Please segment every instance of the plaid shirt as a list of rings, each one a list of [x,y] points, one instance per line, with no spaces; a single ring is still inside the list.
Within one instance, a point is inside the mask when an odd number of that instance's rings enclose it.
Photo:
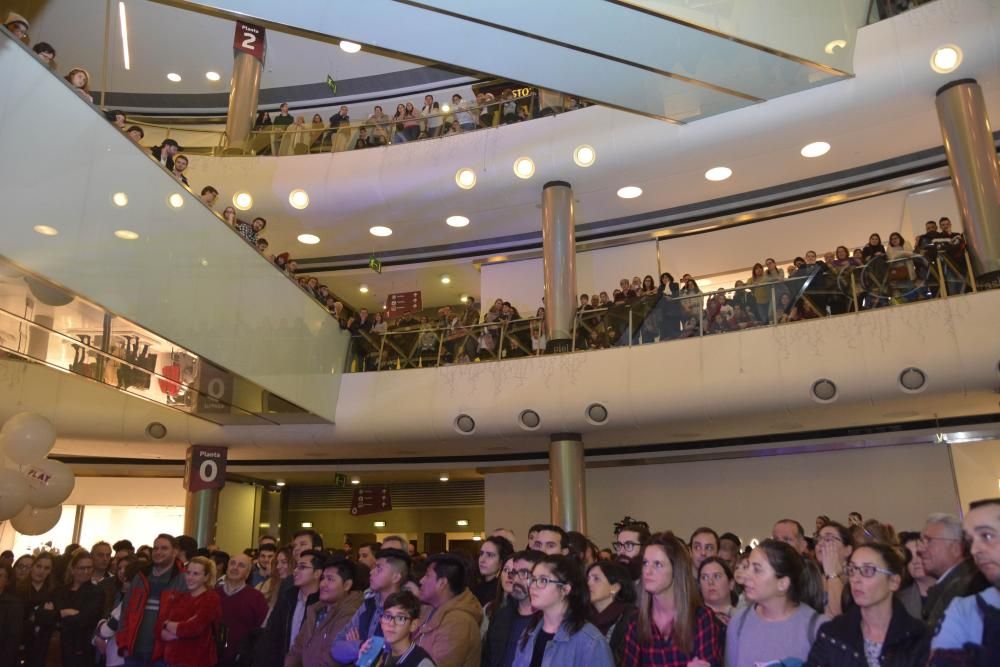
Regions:
[[[669,637],[664,638],[654,623],[652,641],[642,646],[638,640],[638,617],[631,622],[625,636],[623,654],[622,667],[686,667],[689,661],[696,658],[707,661],[712,667],[720,667],[723,663],[723,633],[712,612],[705,607],[699,607],[696,612],[695,625],[693,629],[693,647],[690,653],[681,652]]]

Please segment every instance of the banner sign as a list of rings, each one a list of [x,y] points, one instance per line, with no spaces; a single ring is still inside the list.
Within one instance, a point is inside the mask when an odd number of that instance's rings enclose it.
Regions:
[[[209,489],[221,489],[225,484],[225,478],[227,455],[227,447],[192,445],[187,451],[184,486],[188,491],[193,492]]]
[[[235,31],[233,48],[238,51],[244,52],[253,56],[263,64],[265,56],[265,28],[253,24],[237,21]]]
[[[421,291],[406,292],[390,294],[387,298],[387,317],[394,318],[405,314],[422,310],[422,298]]]
[[[382,487],[380,488],[359,488],[354,490],[353,495],[351,509],[351,514],[355,516],[389,511],[392,509],[391,496],[388,487]]]

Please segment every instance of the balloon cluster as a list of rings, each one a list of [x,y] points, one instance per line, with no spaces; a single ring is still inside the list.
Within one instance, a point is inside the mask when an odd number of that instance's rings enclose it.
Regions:
[[[46,457],[55,443],[56,435],[54,427],[45,417],[32,413],[19,413],[8,419],[0,429],[0,520],[10,520],[15,530],[26,535],[41,535],[52,529],[58,522],[62,513],[62,504],[71,493],[75,483],[73,472],[66,464]]]

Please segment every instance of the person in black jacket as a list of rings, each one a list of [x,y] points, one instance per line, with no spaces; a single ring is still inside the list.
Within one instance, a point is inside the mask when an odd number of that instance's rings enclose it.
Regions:
[[[542,552],[529,549],[515,553],[505,566],[500,575],[512,579],[511,592],[498,608],[495,603],[490,609],[488,630],[482,640],[481,659],[481,667],[498,667],[511,664],[516,651],[518,641],[530,622],[533,614],[529,592],[529,581],[533,567],[545,556]]]
[[[255,667],[280,667],[284,664],[285,658],[298,633],[305,618],[306,609],[319,601],[319,582],[325,566],[326,558],[322,550],[306,550],[299,555],[292,574],[294,586],[282,587],[278,594],[278,598],[256,647],[257,651],[253,663]]]
[[[587,570],[587,581],[590,597],[590,606],[589,621],[598,628],[608,641],[617,665],[623,657],[625,635],[629,625],[636,615],[636,590],[628,569],[622,564],[611,561],[596,561]]]
[[[18,647],[21,636],[24,614],[21,602],[13,593],[14,585],[14,576],[12,568],[6,564],[0,564],[0,628],[4,629],[0,633],[0,667],[15,667],[18,663]]]
[[[89,552],[79,548],[70,558],[66,576],[67,584],[56,589],[53,595],[53,601],[60,616],[60,639],[63,667],[87,667],[94,663],[94,650],[91,644],[91,640],[102,611],[101,593],[91,579],[93,568],[93,559]]]
[[[871,664],[878,664],[884,667],[921,667],[927,663],[929,648],[929,634],[923,623],[909,615],[895,596],[900,587],[905,569],[905,559],[895,548],[879,543],[859,546],[853,553],[846,569],[855,605],[845,613],[822,625],[805,664],[808,667],[867,667]]]
[[[47,660],[50,640],[58,622],[58,614],[53,599],[52,571],[54,566],[54,556],[50,553],[44,552],[35,557],[28,579],[17,586],[16,593],[21,602],[24,615],[22,634],[23,664],[29,667],[43,667]]]
[[[681,301],[677,300],[679,293],[679,286],[670,273],[664,273],[660,275],[660,280],[657,290],[658,297],[654,310],[655,310],[659,336],[660,341],[677,338],[680,334],[683,317],[683,309]]]

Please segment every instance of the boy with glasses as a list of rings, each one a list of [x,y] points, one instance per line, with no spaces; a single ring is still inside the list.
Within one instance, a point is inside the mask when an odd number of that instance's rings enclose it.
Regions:
[[[386,600],[384,612],[380,615],[380,625],[385,642],[383,650],[372,666],[381,667],[389,665],[396,667],[435,667],[435,663],[425,650],[413,642],[412,635],[418,624],[421,608],[420,601],[410,591],[402,591],[390,595]],[[371,640],[367,641],[360,652],[364,654],[368,648]]]

